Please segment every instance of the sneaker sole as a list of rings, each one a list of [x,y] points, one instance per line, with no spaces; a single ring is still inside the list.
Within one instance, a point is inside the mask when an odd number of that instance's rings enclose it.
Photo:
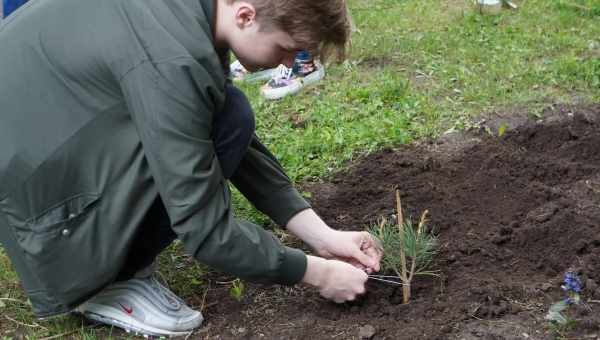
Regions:
[[[105,324],[109,324],[122,329],[129,333],[133,332],[137,335],[141,335],[144,337],[173,337],[189,335],[194,330],[175,332],[147,326],[128,316],[124,316],[122,311],[102,305],[94,304],[89,304],[86,308],[93,308],[96,312],[83,311],[78,308],[75,312],[89,319]],[[119,316],[117,318],[112,316]]]
[[[268,69],[266,70],[258,71],[253,73],[249,73],[240,78],[233,78],[234,81],[241,82],[246,82],[250,83],[255,82],[262,81],[270,79],[273,75],[276,69]]]
[[[284,87],[266,90],[261,90],[263,97],[269,100],[275,100],[280,99],[286,96],[291,95],[297,94],[303,87],[302,81],[298,81],[291,85]]]
[[[267,91],[261,89],[261,92],[264,98],[270,100],[277,100],[289,95],[294,95],[298,93],[302,88],[307,87],[313,85],[321,80],[325,75],[325,70],[323,66],[319,65],[317,70],[302,78],[299,78],[297,83],[294,87],[290,86],[285,87],[276,89],[271,89]]]

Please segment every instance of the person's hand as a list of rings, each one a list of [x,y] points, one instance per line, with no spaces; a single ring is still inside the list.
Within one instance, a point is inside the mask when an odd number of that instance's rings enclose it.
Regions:
[[[322,219],[310,208],[300,212],[291,218],[287,225],[288,230],[308,244],[319,256],[330,259],[335,259],[349,263],[369,273],[380,270],[380,262],[383,255],[383,250],[379,241],[367,232],[351,232],[337,231],[328,227]]]
[[[380,271],[380,262],[383,255],[383,250],[380,241],[367,232],[336,231],[332,230],[326,239],[325,239],[313,250],[320,256],[329,259],[335,259],[346,262],[369,273]]]
[[[365,283],[368,278],[367,274],[362,270],[347,263],[335,260],[329,260],[309,255],[307,258],[307,269],[303,281],[318,288],[321,295],[326,298],[338,303],[355,300],[357,296],[365,293]]]

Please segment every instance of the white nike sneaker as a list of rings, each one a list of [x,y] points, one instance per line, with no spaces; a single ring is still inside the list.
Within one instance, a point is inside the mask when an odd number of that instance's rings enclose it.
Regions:
[[[122,328],[128,332],[132,332],[146,336],[179,336],[186,335],[200,326],[203,321],[203,317],[201,313],[190,308],[182,300],[156,280],[154,276],[135,278],[125,281],[112,284],[95,296],[78,307],[75,311],[92,320]]]

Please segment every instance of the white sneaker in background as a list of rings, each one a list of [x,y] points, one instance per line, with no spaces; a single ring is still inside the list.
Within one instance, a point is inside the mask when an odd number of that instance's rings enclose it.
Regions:
[[[294,65],[297,70],[295,73],[293,68],[289,68],[283,65],[279,66],[278,71],[261,89],[261,93],[266,99],[273,100],[282,98],[288,95],[293,95],[297,93],[303,88],[314,84],[320,81],[325,76],[325,72],[324,68],[319,62],[311,62]]]
[[[282,98],[288,95],[292,95],[298,93],[303,86],[301,81],[293,72],[292,68],[289,68],[284,65],[280,65],[277,72],[261,89],[261,93],[266,99],[273,100]]]

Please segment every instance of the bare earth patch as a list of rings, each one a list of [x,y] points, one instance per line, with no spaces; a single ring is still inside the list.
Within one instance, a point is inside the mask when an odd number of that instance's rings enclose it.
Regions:
[[[579,270],[586,285],[584,300],[599,299],[600,252],[600,107],[573,108],[558,106],[546,112],[544,121],[533,121],[521,116],[500,124],[493,116],[487,120],[491,127],[505,123],[509,128],[501,138],[480,131],[445,136],[437,140],[387,150],[368,156],[345,173],[336,174],[328,183],[307,184],[306,189],[312,192],[313,205],[333,227],[349,230],[361,230],[381,216],[394,214],[394,186],[401,189],[405,208],[415,218],[420,210],[429,209],[441,243],[441,253],[437,256],[436,267],[442,272],[442,279],[420,278],[414,283],[414,300],[408,305],[401,304],[401,292],[393,287],[369,282],[369,293],[357,302],[339,305],[322,300],[315,291],[300,287],[274,290],[253,285],[242,303],[231,301],[225,289],[209,291],[207,301],[219,301],[206,310],[208,327],[199,333],[212,338],[283,339],[356,339],[370,335],[374,339],[547,339],[553,337],[544,316],[550,304],[561,299],[560,283],[565,270]],[[590,302],[591,312],[575,316],[579,321],[569,335],[578,338],[588,336],[594,338],[600,331],[600,317],[595,311],[600,305]]]
[[[440,251],[435,261],[435,268],[440,270],[441,278],[417,278],[413,285],[413,301],[403,306],[400,289],[369,281],[367,294],[356,302],[339,305],[323,300],[314,289],[299,286],[288,288],[247,284],[242,301],[237,301],[229,295],[228,278],[214,275],[203,279],[211,284],[207,294],[203,284],[187,302],[195,308],[202,308],[206,318],[205,325],[189,338],[221,339],[552,339],[553,333],[544,317],[551,303],[561,299],[560,283],[565,270],[578,270],[585,285],[583,299],[588,306],[574,315],[577,322],[567,333],[568,338],[597,338],[600,333],[600,303],[600,197],[600,106],[577,107],[555,106],[545,112],[543,120],[531,120],[526,113],[489,113],[479,128],[466,133],[452,133],[438,139],[381,151],[366,157],[324,183],[306,183],[303,189],[311,192],[313,206],[331,226],[347,230],[362,230],[382,216],[390,217],[394,212],[394,187],[401,189],[406,214],[415,218],[427,208],[440,241]],[[493,133],[501,126],[508,126],[502,137]],[[123,333],[106,328],[106,333],[118,338]],[[11,335],[18,337],[18,330]]]

